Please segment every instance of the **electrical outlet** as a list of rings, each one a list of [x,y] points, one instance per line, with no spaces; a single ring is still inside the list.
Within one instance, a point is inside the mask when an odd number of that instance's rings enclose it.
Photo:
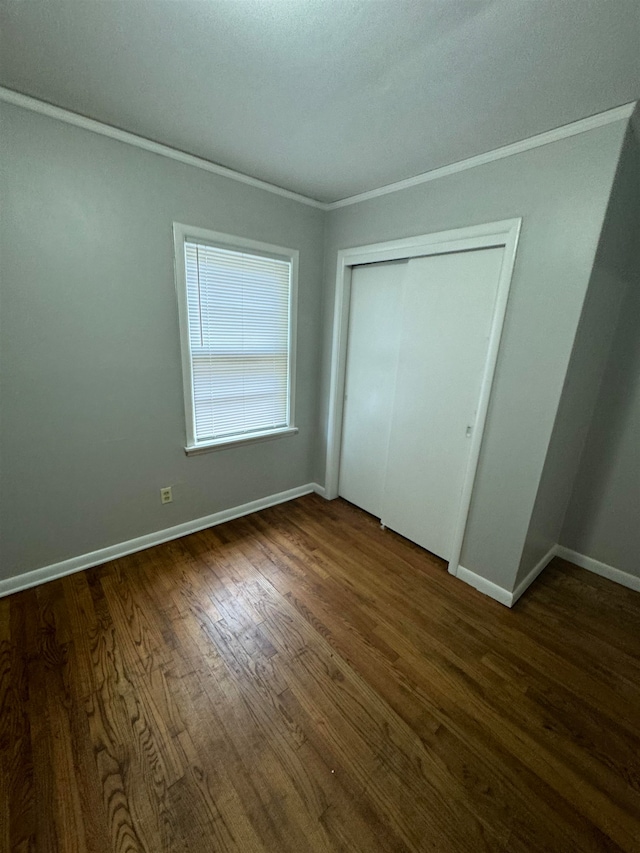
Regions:
[[[161,503],[164,504],[172,502],[172,491],[171,487],[164,487],[166,488],[161,488],[160,492],[161,496]]]

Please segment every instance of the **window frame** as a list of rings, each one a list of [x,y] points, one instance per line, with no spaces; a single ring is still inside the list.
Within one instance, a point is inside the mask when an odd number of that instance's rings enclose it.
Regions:
[[[190,455],[279,438],[298,433],[298,429],[295,425],[295,404],[297,293],[299,254],[297,250],[175,222],[173,226],[175,279],[179,323],[186,432],[185,453]],[[291,274],[289,303],[288,343],[289,347],[288,422],[286,426],[243,435],[235,435],[201,441],[196,440],[195,421],[194,390],[190,341],[186,275],[185,244],[187,240],[224,249],[288,261],[291,265]]]

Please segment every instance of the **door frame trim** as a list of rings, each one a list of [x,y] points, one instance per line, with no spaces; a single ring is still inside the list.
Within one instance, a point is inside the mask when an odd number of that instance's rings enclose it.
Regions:
[[[363,264],[405,259],[495,247],[504,247],[504,252],[480,393],[477,416],[471,442],[456,526],[451,558],[448,569],[451,574],[457,575],[462,547],[486,423],[491,391],[496,368],[522,222],[521,217],[495,222],[344,249],[338,251],[333,325],[325,481],[326,499],[338,498],[338,493],[344,398],[351,277],[352,266]]]

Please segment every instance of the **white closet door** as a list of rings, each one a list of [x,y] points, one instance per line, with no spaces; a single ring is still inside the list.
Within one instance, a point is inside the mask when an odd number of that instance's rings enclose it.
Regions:
[[[402,330],[381,518],[384,524],[444,559],[450,558],[469,452],[470,440],[467,428],[473,428],[479,399],[503,255],[503,247],[411,259],[405,279],[401,326]]]
[[[339,495],[380,518],[382,507],[382,492],[385,475],[399,342],[399,327],[402,298],[402,282],[407,266],[407,261],[355,266],[352,272],[347,357]]]

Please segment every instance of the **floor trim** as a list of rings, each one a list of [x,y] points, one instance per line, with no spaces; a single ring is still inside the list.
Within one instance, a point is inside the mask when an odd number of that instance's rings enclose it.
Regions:
[[[511,594],[512,601],[510,606],[513,606],[516,602],[547,566],[557,554],[557,545],[553,545],[543,557],[530,571],[520,583],[518,583]]]
[[[478,590],[480,592],[509,607],[512,605],[512,593],[505,589],[470,570],[462,566],[458,566],[456,577]]]
[[[591,572],[620,584],[630,589],[640,592],[640,577],[635,576],[595,559],[579,553],[563,546],[557,545],[557,556]]]
[[[92,552],[18,575],[0,581],[0,598],[47,582],[181,537],[297,498],[313,492],[325,498],[325,488],[317,483],[310,483],[244,504]],[[512,607],[552,560],[556,556],[594,573],[640,593],[640,578],[560,545],[554,545],[518,585],[511,592],[464,567],[459,565],[456,577],[507,607]]]
[[[145,549],[252,513],[315,492],[322,495],[325,489],[314,483],[309,483],[238,506],[117,544],[47,566],[27,572],[0,581],[0,598],[76,572],[84,570]]]
[[[326,498],[326,492],[325,487],[320,485],[316,483],[312,483],[313,491],[320,496],[324,498]]]
[[[515,588],[512,592],[490,581],[466,568],[459,566],[456,576],[482,593],[511,608],[546,567],[557,553],[557,546],[554,545]]]

